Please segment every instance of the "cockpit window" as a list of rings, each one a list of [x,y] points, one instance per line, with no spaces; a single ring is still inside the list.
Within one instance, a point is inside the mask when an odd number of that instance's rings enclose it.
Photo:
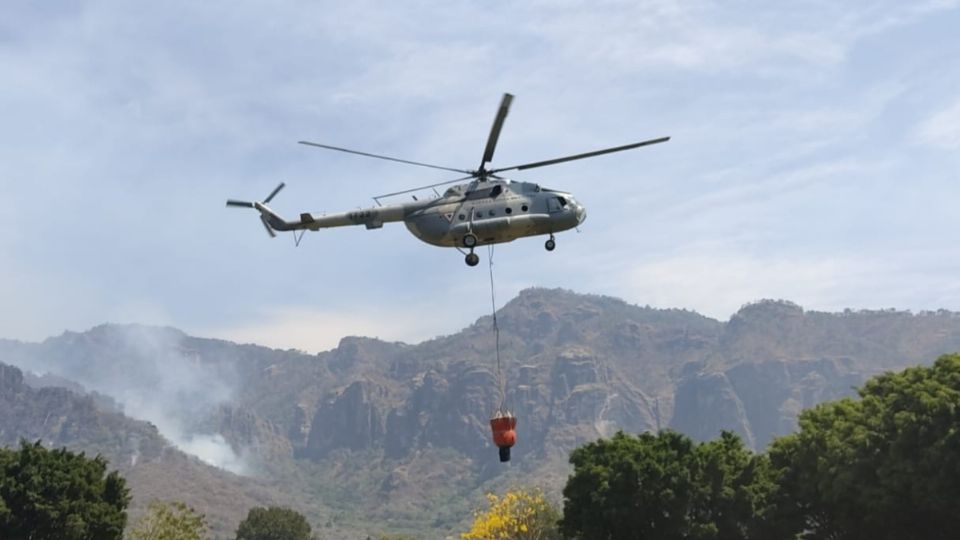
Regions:
[[[491,198],[495,198],[501,194],[503,190],[503,189],[501,185],[497,185],[492,188],[490,192],[490,196]]]
[[[557,197],[558,202],[560,203],[561,207],[566,207],[567,205],[567,200],[563,197]]]

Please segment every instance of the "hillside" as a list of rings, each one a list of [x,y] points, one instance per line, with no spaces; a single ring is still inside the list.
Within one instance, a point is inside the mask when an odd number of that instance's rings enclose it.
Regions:
[[[35,378],[23,374],[18,368],[0,363],[0,445],[11,447],[17,445],[22,438],[30,441],[41,440],[49,447],[65,446],[92,455],[101,455],[109,460],[110,468],[119,470],[127,480],[133,496],[128,515],[130,524],[135,521],[151,499],[181,500],[194,507],[204,509],[211,528],[222,536],[231,533],[245,513],[244,509],[255,505],[282,504],[298,506],[296,501],[261,481],[232,474],[204,463],[172,446],[151,423],[131,419],[120,413],[104,410],[100,399],[81,394],[82,390],[74,384],[70,390],[60,387],[30,387],[24,379],[37,383]]]
[[[306,513],[325,538],[402,531],[439,538],[460,526],[482,491],[516,482],[541,485],[557,493],[568,472],[566,453],[584,442],[622,430],[634,432],[670,427],[700,439],[713,437],[722,429],[734,429],[755,449],[794,428],[796,415],[803,407],[852,393],[852,387],[880,371],[934,360],[939,354],[960,350],[960,316],[946,311],[917,314],[896,311],[810,312],[786,301],[762,301],[746,306],[724,323],[689,311],[643,308],[613,298],[530,288],[508,303],[498,314],[507,378],[508,404],[518,414],[520,439],[510,466],[499,465],[489,439],[487,417],[497,404],[491,319],[483,318],[459,333],[412,345],[354,337],[344,338],[336,349],[315,355],[192,337],[174,329],[105,325],[80,333],[69,332],[40,343],[0,342],[0,361],[46,376],[32,383],[60,386],[80,385],[83,390],[26,389],[21,399],[34,403],[44,391],[83,400],[87,416],[77,423],[107,432],[97,449],[122,464],[131,461],[126,448],[133,433],[152,433],[151,443],[178,457],[177,465],[156,461],[158,470],[176,469],[200,479],[184,493],[208,490],[236,500],[210,501],[208,508],[228,521],[256,501],[283,496]],[[4,444],[26,435],[82,448],[95,436],[69,430],[51,431],[39,404],[22,420],[0,416]],[[170,478],[159,474],[134,486],[140,500]],[[181,448],[242,476],[219,471],[170,448],[160,434]],[[127,469],[133,485],[142,473],[138,465]],[[117,413],[151,421],[157,429]],[[187,463],[205,473],[187,473]]]

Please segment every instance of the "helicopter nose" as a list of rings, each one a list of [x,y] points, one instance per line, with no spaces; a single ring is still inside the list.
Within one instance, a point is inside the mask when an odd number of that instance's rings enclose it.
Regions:
[[[586,211],[584,206],[578,204],[576,208],[576,213],[578,224],[582,224],[586,218]]]

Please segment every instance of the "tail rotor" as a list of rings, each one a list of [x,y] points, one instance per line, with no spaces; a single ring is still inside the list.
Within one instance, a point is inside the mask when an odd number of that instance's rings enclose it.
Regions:
[[[263,204],[267,204],[285,187],[285,183],[281,182],[268,196],[263,202]]]
[[[260,219],[267,233],[272,237],[277,236],[273,228],[268,221],[266,216],[269,211],[266,206],[286,185],[282,182],[261,202],[242,201],[231,199],[226,201],[226,207],[250,208],[257,209],[260,213]]]

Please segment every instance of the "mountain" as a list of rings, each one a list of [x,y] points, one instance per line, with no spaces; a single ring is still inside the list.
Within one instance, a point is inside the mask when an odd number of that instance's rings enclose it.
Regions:
[[[507,405],[519,416],[519,441],[510,464],[501,466],[490,441],[488,417],[497,406],[498,386],[491,317],[485,317],[458,333],[413,345],[355,337],[344,337],[336,349],[315,355],[192,337],[170,328],[105,325],[80,333],[69,332],[40,343],[0,342],[0,360],[36,374],[32,384],[71,387],[100,414],[125,415],[152,422],[169,443],[208,462],[238,473],[229,489],[248,494],[247,480],[303,509],[323,537],[352,537],[390,532],[437,538],[458,530],[483,491],[517,483],[539,485],[557,496],[569,471],[565,457],[578,445],[621,429],[629,432],[673,428],[700,439],[713,438],[722,428],[737,431],[754,449],[795,428],[797,412],[816,403],[852,394],[855,386],[878,372],[931,361],[941,354],[960,350],[960,315],[944,311],[915,314],[901,311],[811,312],[789,302],[765,300],[744,306],[725,323],[689,311],[635,306],[614,298],[529,288],[498,311]],[[8,433],[35,433],[39,412],[25,425],[0,425]],[[240,515],[251,501],[239,498],[219,514]],[[117,424],[117,434],[134,428]],[[57,443],[73,444],[67,435]]]

